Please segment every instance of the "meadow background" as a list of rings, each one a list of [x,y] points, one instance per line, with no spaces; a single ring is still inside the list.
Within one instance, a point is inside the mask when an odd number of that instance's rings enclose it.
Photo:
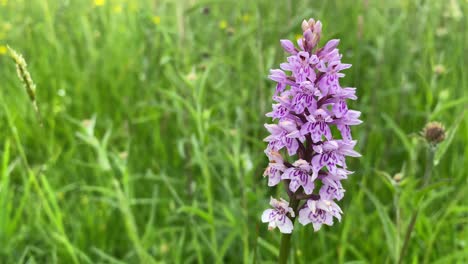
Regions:
[[[286,57],[279,44],[281,38],[295,39],[301,33],[300,22],[312,16],[324,24],[322,41],[340,37],[344,63],[353,63],[341,85],[357,87],[359,100],[352,103],[352,108],[362,111],[365,123],[353,130],[362,159],[349,159],[349,167],[356,172],[345,182],[346,194],[340,204],[344,212],[343,221],[314,233],[311,226],[294,231],[291,263],[397,263],[407,227],[414,210],[419,207],[419,214],[404,263],[468,263],[468,221],[467,184],[468,162],[467,73],[467,18],[468,4],[466,0],[271,1],[267,0],[186,1],[152,0],[0,0],[0,263],[275,263],[278,254],[279,232],[268,232],[265,224],[260,223],[261,212],[268,207],[269,196],[278,196],[285,190],[268,188],[262,173],[267,164],[262,140],[267,133],[262,124],[271,121],[263,115],[270,110],[274,84],[266,78],[270,68],[276,68]],[[431,185],[421,189],[421,181],[426,165],[426,146],[419,133],[427,122],[435,120],[445,123],[449,136],[437,149]],[[24,54],[37,88],[37,100],[43,122],[41,126],[25,91],[16,75],[13,61],[7,55],[6,44]],[[397,174],[404,179],[397,184],[392,178]]]

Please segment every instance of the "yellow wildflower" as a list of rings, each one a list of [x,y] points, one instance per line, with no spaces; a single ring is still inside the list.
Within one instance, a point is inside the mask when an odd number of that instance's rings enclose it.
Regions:
[[[228,25],[227,21],[223,20],[219,22],[219,28],[224,30],[225,29],[229,26]]]
[[[7,51],[8,51],[6,46],[4,45],[0,45],[0,55],[3,55],[7,53]]]
[[[103,6],[105,4],[106,0],[94,0],[94,6]]]
[[[244,14],[241,19],[243,19],[241,20],[245,23],[248,23],[250,20],[250,15],[248,14]]]
[[[161,19],[160,16],[153,16],[152,20],[155,25],[159,25],[161,23]]]
[[[114,13],[121,13],[122,11],[122,6],[120,5],[115,5],[112,10]]]

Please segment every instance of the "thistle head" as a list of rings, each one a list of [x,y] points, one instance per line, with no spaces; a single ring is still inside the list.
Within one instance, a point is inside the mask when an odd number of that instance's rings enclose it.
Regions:
[[[439,122],[431,122],[427,123],[422,132],[422,134],[425,139],[428,143],[432,145],[436,145],[443,141],[445,139],[446,135],[446,131],[444,125]]]

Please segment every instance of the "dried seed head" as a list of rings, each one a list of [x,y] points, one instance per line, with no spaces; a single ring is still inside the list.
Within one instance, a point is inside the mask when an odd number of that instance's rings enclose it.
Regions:
[[[444,127],[441,123],[437,122],[429,122],[425,127],[422,132],[422,133],[424,137],[427,141],[429,143],[435,145],[441,142],[445,139],[446,135],[446,132]]]
[[[209,6],[204,6],[206,7],[203,7],[201,11],[203,13],[201,14],[208,15],[209,15],[211,11],[211,10]]]
[[[228,35],[229,36],[230,36],[234,35],[235,31],[236,30],[232,27],[228,27],[226,30],[226,31]]]

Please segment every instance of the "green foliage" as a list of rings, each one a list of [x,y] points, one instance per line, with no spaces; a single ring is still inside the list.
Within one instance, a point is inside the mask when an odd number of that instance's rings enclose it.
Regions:
[[[342,222],[314,234],[312,227],[297,229],[292,238],[292,263],[391,263],[398,260],[406,229],[416,207],[419,211],[404,263],[468,263],[467,228],[468,121],[465,111],[467,107],[466,43],[468,3],[464,0],[334,1],[237,1],[110,0],[104,1],[0,0],[0,149],[2,158],[0,178],[0,263],[274,263],[278,255],[279,232],[269,232],[260,221],[261,212],[268,206],[269,197],[281,194],[283,189],[270,190],[261,175],[266,164],[263,123],[270,122],[264,115],[270,108],[274,84],[266,78],[269,68],[277,67],[285,56],[279,44],[279,38],[294,39],[299,32],[301,19],[312,17],[319,19],[324,23],[324,39],[339,38],[344,62],[353,64],[342,84],[358,87],[359,100],[351,106],[362,111],[365,123],[353,131],[363,158],[350,160],[349,167],[356,172],[345,182],[346,196],[340,204],[345,214]],[[434,120],[442,122],[448,130],[448,138],[437,151],[430,185],[421,189],[426,157],[426,147],[419,134],[425,123]],[[5,54],[7,45],[22,53],[36,86],[36,99],[43,121],[42,127],[16,74],[14,62]],[[398,185],[392,179],[397,172],[404,176]]]

